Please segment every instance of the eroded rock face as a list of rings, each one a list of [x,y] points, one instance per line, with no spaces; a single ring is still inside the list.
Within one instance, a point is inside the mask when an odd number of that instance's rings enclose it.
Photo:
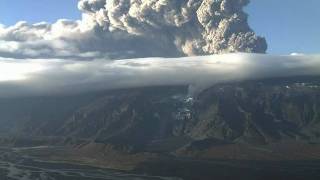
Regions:
[[[36,136],[59,136],[86,139],[90,139],[100,143],[110,143],[120,146],[127,145],[139,148],[165,147],[164,149],[173,149],[195,140],[216,139],[220,142],[241,142],[259,144],[291,140],[314,141],[319,141],[320,129],[320,82],[315,78],[280,79],[233,83],[216,85],[192,97],[188,96],[188,87],[154,87],[112,91],[105,92],[92,95],[78,95],[73,97],[53,98],[36,98],[20,101],[1,100],[2,105],[8,107],[0,110],[3,115],[2,124],[6,124],[8,120],[15,123],[9,124],[10,128],[14,127],[15,131],[10,133],[19,133]],[[38,107],[37,110],[26,105],[32,102],[32,107]],[[10,106],[12,111],[7,111]]]
[[[319,125],[320,119],[320,86],[312,83],[306,83],[262,81],[260,82],[249,82],[238,84],[230,84],[215,86],[207,90],[199,95],[197,103],[194,108],[195,118],[192,125],[189,126],[188,132],[192,137],[201,139],[210,138],[215,138],[233,141],[257,142],[259,143],[285,140],[288,139],[307,139],[318,138],[317,131],[314,127]]]

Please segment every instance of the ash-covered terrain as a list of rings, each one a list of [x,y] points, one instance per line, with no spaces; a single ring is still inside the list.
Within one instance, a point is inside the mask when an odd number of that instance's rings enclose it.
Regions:
[[[264,179],[268,177],[279,178],[302,179],[308,175],[308,179],[316,179],[320,177],[319,169],[320,147],[320,82],[319,77],[295,77],[293,78],[281,78],[225,83],[215,85],[196,94],[190,94],[188,86],[162,86],[114,90],[92,93],[50,97],[4,98],[0,99],[1,123],[1,146],[9,149],[20,148],[19,155],[48,162],[66,162],[91,166],[121,170],[132,173],[187,179],[210,179],[214,178],[229,179],[240,175],[244,179]],[[8,163],[4,163],[4,167],[9,167]],[[219,171],[212,171],[212,169],[223,169]],[[29,148],[40,146],[44,148]],[[234,175],[227,173],[232,171]]]

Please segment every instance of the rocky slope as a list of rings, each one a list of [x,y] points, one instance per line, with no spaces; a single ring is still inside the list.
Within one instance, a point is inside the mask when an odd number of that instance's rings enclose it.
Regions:
[[[151,87],[110,91],[61,97],[42,97],[7,99],[0,99],[0,111],[1,117],[0,122],[2,134],[17,134],[38,137],[67,137],[77,139],[84,139],[105,144],[112,144],[118,147],[124,147],[132,150],[155,151],[172,151],[187,146],[201,148],[215,144],[235,143],[264,144],[276,142],[293,141],[318,142],[320,135],[320,79],[316,77],[289,78],[241,82],[216,85],[196,95],[188,96],[188,87]]]

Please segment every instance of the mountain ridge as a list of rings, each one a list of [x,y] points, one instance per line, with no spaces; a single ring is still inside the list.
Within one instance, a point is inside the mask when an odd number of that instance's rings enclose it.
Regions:
[[[318,141],[320,133],[318,129],[320,122],[320,85],[318,77],[301,77],[299,78],[282,78],[217,84],[193,96],[189,95],[187,86],[163,86],[127,89],[89,94],[83,94],[65,97],[41,97],[11,100],[5,99],[0,99],[0,106],[4,107],[1,113],[7,118],[1,120],[3,124],[11,122],[11,129],[16,129],[11,134],[23,134],[29,136],[44,136],[66,137],[92,140],[96,142],[134,146],[141,149],[148,147],[154,142],[169,139],[190,139],[186,142],[209,139],[215,139],[227,142],[240,142],[252,144],[263,144],[289,140]]]

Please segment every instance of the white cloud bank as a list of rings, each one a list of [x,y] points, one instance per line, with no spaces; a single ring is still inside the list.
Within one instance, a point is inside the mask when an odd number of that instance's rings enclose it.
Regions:
[[[98,60],[88,61],[54,60],[43,59],[31,60],[27,59],[23,61],[15,59],[0,58],[0,97],[35,95],[47,95],[59,93],[64,94],[121,88],[140,87],[162,85],[191,85],[197,88],[204,88],[222,82],[257,79],[275,77],[282,77],[312,75],[320,75],[320,55],[279,56],[251,54],[232,54],[176,58],[156,58],[134,59],[111,61]]]

